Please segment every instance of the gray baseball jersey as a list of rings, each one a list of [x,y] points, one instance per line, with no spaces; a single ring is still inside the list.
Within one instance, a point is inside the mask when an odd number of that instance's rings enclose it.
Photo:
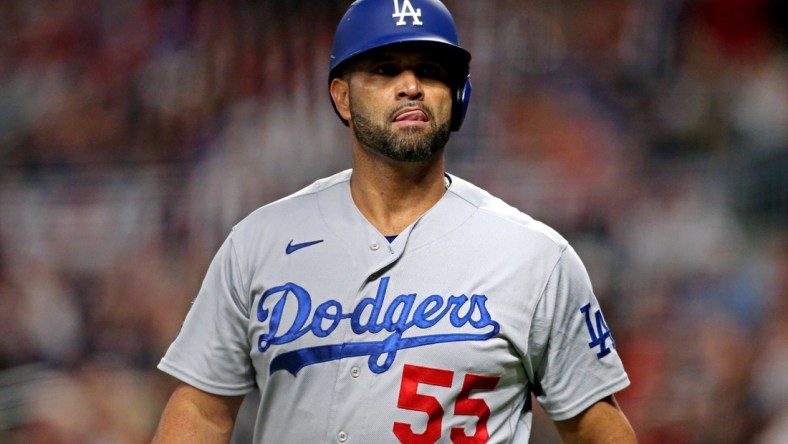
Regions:
[[[362,215],[352,201],[349,184],[350,170],[316,182],[296,194],[260,208],[235,226],[217,254],[179,334],[160,363],[158,368],[197,388],[219,395],[244,395],[258,386],[261,398],[254,435],[256,443],[486,443],[526,443],[531,432],[531,393],[555,421],[572,417],[598,400],[630,384],[580,259],[564,239],[550,229],[462,179],[449,175],[453,185],[439,202],[390,243]]]

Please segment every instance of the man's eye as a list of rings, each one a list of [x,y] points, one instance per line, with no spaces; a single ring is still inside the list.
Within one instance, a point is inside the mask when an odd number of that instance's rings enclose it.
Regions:
[[[381,64],[374,67],[373,72],[376,74],[386,76],[394,76],[398,74],[399,70],[396,65],[390,64]]]
[[[418,76],[420,77],[432,79],[443,80],[446,76],[445,72],[443,68],[437,65],[421,65],[418,70]]]

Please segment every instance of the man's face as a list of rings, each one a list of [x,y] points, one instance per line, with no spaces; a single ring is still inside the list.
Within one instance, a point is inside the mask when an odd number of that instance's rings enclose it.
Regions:
[[[353,62],[346,78],[349,84],[350,121],[355,137],[363,147],[396,161],[415,162],[430,160],[442,151],[449,139],[452,101],[446,65],[431,52],[420,50],[406,50],[401,49],[376,52]]]

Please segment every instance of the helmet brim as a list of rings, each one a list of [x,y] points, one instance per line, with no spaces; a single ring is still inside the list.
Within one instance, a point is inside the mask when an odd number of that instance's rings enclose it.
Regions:
[[[369,49],[361,50],[346,56],[345,59],[333,66],[329,74],[329,84],[335,77],[340,77],[344,74],[344,70],[354,61],[362,57],[370,55],[376,52],[402,49],[405,50],[414,48],[425,49],[432,51],[439,55],[439,61],[446,64],[452,78],[464,79],[468,74],[471,55],[468,51],[460,47],[446,42],[437,38],[433,40],[422,38],[418,39],[405,39],[397,41],[371,45]]]

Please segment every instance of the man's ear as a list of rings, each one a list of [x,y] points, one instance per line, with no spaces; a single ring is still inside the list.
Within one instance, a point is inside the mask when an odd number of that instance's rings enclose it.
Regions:
[[[330,86],[330,94],[331,96],[337,111],[342,119],[349,121],[350,119],[349,90],[349,82],[343,79],[338,77],[332,80]]]

